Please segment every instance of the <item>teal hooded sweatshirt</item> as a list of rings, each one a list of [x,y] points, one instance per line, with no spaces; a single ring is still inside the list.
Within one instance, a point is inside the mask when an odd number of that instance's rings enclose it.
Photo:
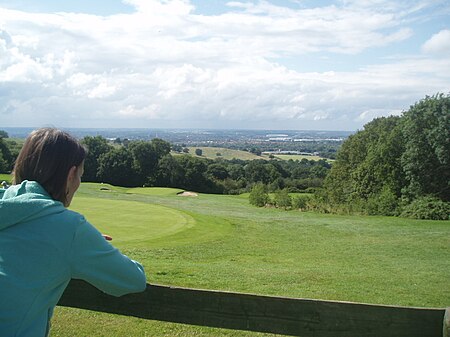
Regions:
[[[54,309],[71,278],[85,280],[104,292],[115,296],[144,291],[146,287],[145,271],[141,265],[122,254],[115,248],[81,215],[65,208],[61,202],[53,200],[41,185],[33,181],[25,181],[18,185],[12,186],[6,190],[0,188],[0,337],[34,337],[47,336],[49,329],[49,323]]]

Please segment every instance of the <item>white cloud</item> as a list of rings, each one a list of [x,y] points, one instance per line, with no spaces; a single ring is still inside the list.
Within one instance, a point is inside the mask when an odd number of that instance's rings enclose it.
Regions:
[[[123,126],[147,126],[142,122],[160,120],[173,121],[173,126],[184,126],[183,121],[191,120],[219,127],[256,123],[270,127],[281,125],[297,128],[307,121],[332,121],[339,120],[353,128],[370,117],[405,108],[425,95],[449,90],[450,62],[445,58],[436,58],[433,53],[443,53],[450,30],[442,30],[422,46],[425,54],[378,65],[369,65],[350,71],[305,72],[283,65],[284,56],[295,58],[311,53],[332,62],[335,55],[348,57],[406,40],[415,32],[402,22],[402,18],[411,13],[403,2],[389,6],[383,1],[348,2],[343,6],[334,6],[296,9],[276,6],[266,1],[254,2],[229,2],[229,12],[213,16],[195,14],[194,7],[190,1],[126,0],[137,9],[134,13],[106,16],[67,13],[43,14],[0,9],[0,86],[7,94],[0,98],[0,103],[7,108],[1,114],[38,114],[43,122],[63,121],[67,114],[66,123],[84,123],[88,126],[111,124],[116,117]]]
[[[158,111],[159,109],[158,105],[153,104],[149,104],[151,105],[141,108],[137,108],[137,107],[133,105],[129,105],[122,109],[118,111],[115,115],[120,118],[137,118],[135,117],[147,119],[149,120],[154,119],[164,118],[164,116],[161,116]]]
[[[364,111],[358,116],[358,120],[360,120],[365,123],[366,123],[377,117],[397,116],[401,115],[402,111],[403,110],[375,109],[370,109],[365,111]]]
[[[22,54],[16,47],[9,50],[6,50],[4,54],[6,54],[4,59],[6,64],[3,65],[4,70],[0,74],[0,81],[9,82],[41,82],[51,80],[53,76],[52,63],[54,63],[53,59],[50,56],[43,60],[33,58],[29,55]]]
[[[430,39],[426,41],[422,47],[422,50],[426,53],[436,54],[440,55],[444,57],[450,57],[450,29],[445,29],[447,30],[442,30],[436,34],[433,35]]]
[[[105,81],[101,81],[98,85],[91,90],[88,95],[89,98],[104,98],[112,96],[116,91],[116,87],[113,86],[106,83],[108,82]]]

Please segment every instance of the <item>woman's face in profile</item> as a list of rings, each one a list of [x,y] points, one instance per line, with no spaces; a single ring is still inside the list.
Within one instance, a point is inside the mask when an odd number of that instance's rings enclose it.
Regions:
[[[67,186],[67,196],[66,200],[67,200],[65,205],[67,208],[70,204],[72,200],[74,195],[78,189],[81,183],[81,178],[84,172],[84,161],[77,167],[73,167],[69,172]]]

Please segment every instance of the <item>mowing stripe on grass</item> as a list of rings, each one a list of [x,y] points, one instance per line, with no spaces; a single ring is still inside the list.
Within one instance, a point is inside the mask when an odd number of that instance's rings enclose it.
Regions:
[[[70,208],[81,213],[102,232],[113,237],[116,247],[145,247],[152,248],[162,245],[167,246],[211,240],[215,239],[227,233],[231,228],[230,224],[223,220],[201,215],[196,217],[186,212],[163,206],[134,201],[103,199],[84,197],[75,197]]]

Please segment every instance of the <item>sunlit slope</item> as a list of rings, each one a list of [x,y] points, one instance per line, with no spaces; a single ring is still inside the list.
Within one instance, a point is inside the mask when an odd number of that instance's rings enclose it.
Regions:
[[[138,188],[132,188],[127,190],[126,193],[135,194],[149,195],[158,196],[173,196],[178,194],[184,191],[185,190],[173,188],[158,187],[146,188],[136,187]]]
[[[112,236],[114,245],[118,247],[153,248],[163,246],[174,246],[218,239],[231,231],[231,226],[226,220],[212,216],[195,214],[163,206],[143,202],[123,200],[115,200],[104,198],[94,198],[87,196],[76,196],[69,208],[82,214],[103,233]]]
[[[228,160],[237,159],[245,160],[264,159],[268,159],[268,156],[258,156],[255,154],[245,151],[238,150],[225,148],[211,147],[189,147],[189,154],[198,157],[195,153],[195,149],[202,149],[202,157],[210,159],[215,159],[220,158]]]

